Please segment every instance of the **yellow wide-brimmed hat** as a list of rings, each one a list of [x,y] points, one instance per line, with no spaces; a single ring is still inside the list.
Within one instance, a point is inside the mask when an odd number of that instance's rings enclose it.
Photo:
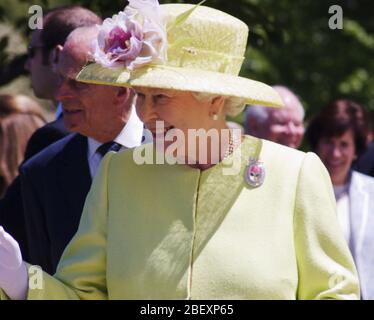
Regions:
[[[218,10],[209,7],[186,4],[174,4],[158,5],[157,0],[148,0],[154,6],[145,10],[140,6],[136,8],[137,0],[129,1],[135,8],[128,7],[118,15],[105,20],[100,30],[93,57],[95,62],[84,67],[77,77],[77,81],[96,84],[105,84],[114,86],[158,88],[197,92],[243,99],[243,104],[253,104],[274,107],[283,106],[280,96],[271,87],[261,82],[238,76],[243,61],[247,43],[248,33],[248,26],[237,18]],[[159,9],[161,23],[157,22],[157,9]],[[241,111],[239,107],[232,115]],[[144,10],[144,17],[140,16]]]

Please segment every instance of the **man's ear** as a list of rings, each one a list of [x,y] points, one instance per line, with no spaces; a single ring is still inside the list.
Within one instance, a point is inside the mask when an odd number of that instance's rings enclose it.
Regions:
[[[59,45],[56,45],[51,51],[50,57],[50,61],[52,65],[56,65],[59,61],[61,54],[63,50],[63,46]]]
[[[134,96],[134,92],[131,88],[119,87],[118,89],[117,87],[117,92],[116,96],[119,101],[120,99],[120,102],[124,102],[129,99],[130,99]]]

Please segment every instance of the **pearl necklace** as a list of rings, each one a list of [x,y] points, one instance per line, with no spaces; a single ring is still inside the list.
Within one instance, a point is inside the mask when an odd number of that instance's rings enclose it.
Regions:
[[[236,147],[240,145],[242,139],[242,135],[236,134],[235,134],[230,130],[229,144],[224,154],[223,160],[224,159],[231,155],[234,151]]]

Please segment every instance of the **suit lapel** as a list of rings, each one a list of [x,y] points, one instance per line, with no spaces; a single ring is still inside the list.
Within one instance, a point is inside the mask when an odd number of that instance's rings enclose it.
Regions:
[[[88,146],[87,142],[87,138],[77,134],[66,146],[60,157],[59,162],[60,163],[57,168],[57,183],[59,184],[61,192],[61,197],[64,197],[64,201],[68,210],[64,213],[70,217],[66,221],[73,221],[73,226],[78,225],[85,200],[91,184],[91,179],[87,157],[87,150]]]

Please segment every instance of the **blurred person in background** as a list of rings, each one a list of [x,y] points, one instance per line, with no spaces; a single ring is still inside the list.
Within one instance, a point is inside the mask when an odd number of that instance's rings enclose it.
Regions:
[[[32,34],[30,42],[28,46],[28,58],[24,67],[30,71],[31,83],[34,93],[38,98],[50,100],[55,104],[57,109],[56,116],[56,120],[48,124],[33,135],[27,148],[26,155],[26,160],[52,143],[64,137],[69,131],[63,126],[61,104],[54,98],[60,80],[53,67],[58,62],[61,51],[67,37],[74,29],[86,26],[90,26],[101,23],[101,18],[91,11],[87,9],[77,6],[68,6],[54,9],[53,9],[46,14],[43,20],[43,29],[35,30]]]
[[[354,161],[365,151],[367,144],[367,132],[365,123],[356,117],[348,116],[337,107],[340,104],[332,103],[329,108],[325,109],[310,122],[306,135],[313,151],[317,153],[328,170],[333,184],[337,207],[338,219],[356,264],[361,284],[362,299],[374,299],[374,235],[372,231],[374,227],[374,178],[360,173],[351,169]]]
[[[370,176],[374,177],[374,146],[372,130],[371,117],[369,113],[364,106],[352,100],[348,99],[338,99],[331,102],[325,107],[321,111],[321,116],[326,117],[332,117],[347,118],[352,119],[358,123],[362,129],[364,134],[366,138],[366,151],[361,154],[352,164],[354,170]]]
[[[355,170],[364,174],[374,177],[374,141],[371,139],[368,145],[366,152],[361,155],[357,160],[354,166]],[[370,139],[372,137],[372,133],[370,131],[369,135]]]
[[[28,48],[28,58],[24,67],[30,71],[32,87],[36,96],[43,99],[51,100],[57,107],[56,120],[49,123],[38,129],[31,137],[27,145],[25,153],[25,160],[30,158],[51,144],[63,138],[69,133],[64,125],[61,110],[61,106],[54,98],[58,86],[60,81],[60,76],[56,75],[53,69],[58,62],[61,51],[68,35],[74,30],[80,27],[97,25],[102,23],[101,18],[91,11],[87,9],[77,6],[66,6],[52,9],[43,16],[43,28],[32,32],[31,38]],[[0,201],[0,224],[6,226],[7,230],[12,230],[12,234],[18,241],[22,252],[27,260],[28,258],[28,249],[26,237],[24,213],[21,191],[21,184],[19,175],[8,188],[4,196]]]
[[[0,95],[0,196],[2,197],[9,184],[13,181],[18,174],[18,167],[24,159],[24,155],[27,143],[32,134],[46,123],[42,109],[38,103],[26,96],[20,95]]]
[[[244,123],[246,133],[256,137],[272,141],[296,149],[300,147],[304,133],[304,128],[303,121],[305,113],[302,104],[297,96],[289,89],[283,86],[273,86],[284,102],[284,108],[270,108],[257,105],[251,106],[247,106]]]

